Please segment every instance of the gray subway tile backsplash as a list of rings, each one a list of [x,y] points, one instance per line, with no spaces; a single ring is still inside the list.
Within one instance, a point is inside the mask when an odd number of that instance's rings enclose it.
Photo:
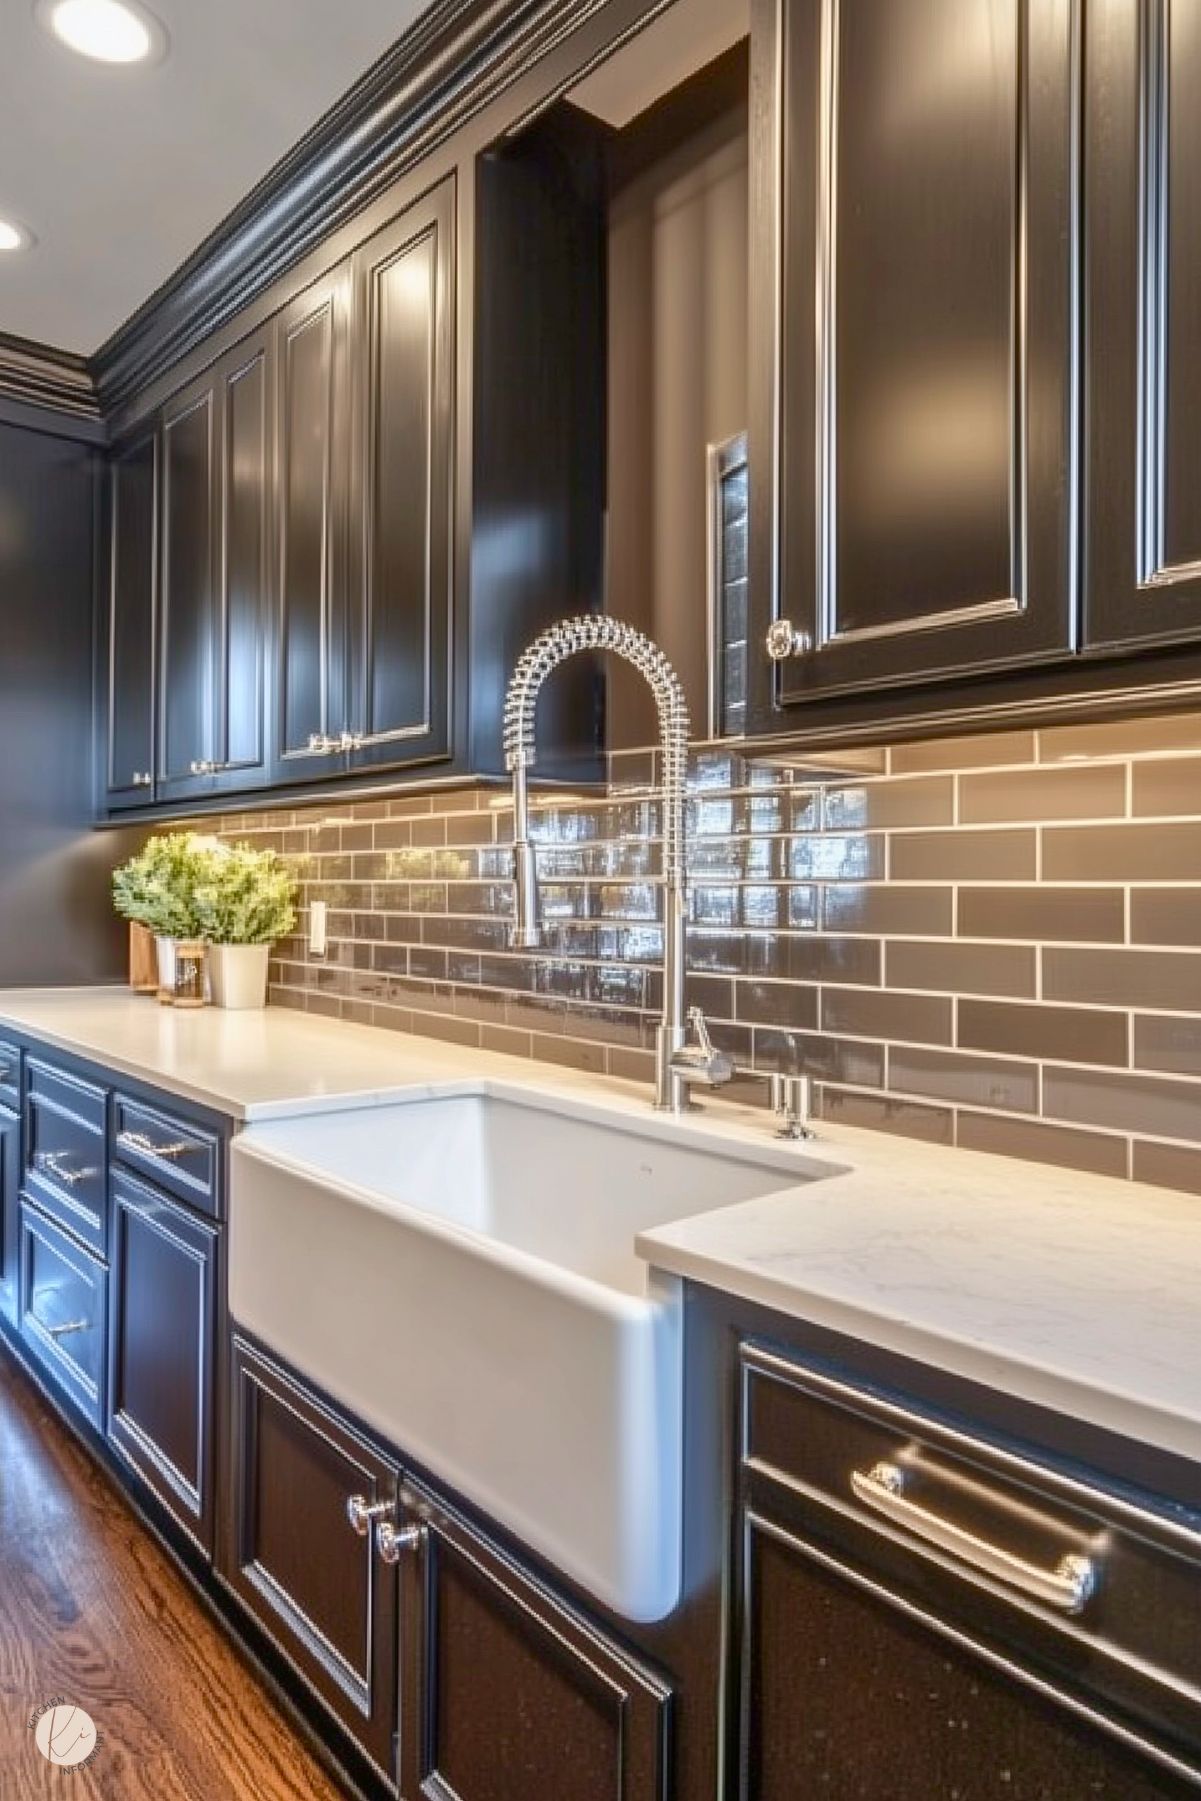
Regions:
[[[705,750],[693,760],[689,998],[706,1007],[716,1041],[743,1063],[810,1073],[820,1116],[843,1123],[1201,1192],[1201,743],[1201,715],[976,736],[830,757],[827,773],[745,762],[734,750]],[[538,797],[534,813],[548,933],[542,951],[518,954],[509,945],[511,808],[505,792],[484,787],[237,815],[218,823],[224,834],[272,846],[293,859],[302,890],[299,927],[272,957],[271,1001],[648,1083],[662,959],[659,811],[647,786],[652,754],[615,757],[612,790]],[[329,956],[307,957],[306,908],[318,898],[329,906]]]

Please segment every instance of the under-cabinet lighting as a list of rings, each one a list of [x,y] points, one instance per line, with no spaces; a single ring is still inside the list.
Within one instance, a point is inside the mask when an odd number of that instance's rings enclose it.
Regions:
[[[160,60],[167,50],[167,33],[159,20],[139,4],[131,4],[129,0],[36,0],[35,13],[40,23],[68,48],[93,60],[115,65],[126,65]]]

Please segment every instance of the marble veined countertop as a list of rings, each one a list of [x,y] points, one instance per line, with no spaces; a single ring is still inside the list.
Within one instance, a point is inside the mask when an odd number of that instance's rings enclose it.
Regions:
[[[790,1148],[778,1191],[642,1232],[635,1245],[647,1263],[1201,1462],[1201,1199],[1162,1189],[822,1123],[816,1139]],[[0,1025],[246,1122],[465,1091],[539,1089],[619,1116],[650,1136],[671,1135],[674,1122],[650,1111],[645,1086],[282,1009],[253,1013],[172,1010],[120,989],[0,991]],[[766,1114],[717,1100],[688,1122],[718,1142],[775,1146]]]

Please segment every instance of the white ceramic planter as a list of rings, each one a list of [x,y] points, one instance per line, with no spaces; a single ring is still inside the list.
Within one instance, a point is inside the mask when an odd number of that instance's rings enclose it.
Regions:
[[[268,971],[269,945],[214,945],[209,946],[209,966],[213,1004],[229,1010],[246,1010],[263,1008],[266,1003]]]

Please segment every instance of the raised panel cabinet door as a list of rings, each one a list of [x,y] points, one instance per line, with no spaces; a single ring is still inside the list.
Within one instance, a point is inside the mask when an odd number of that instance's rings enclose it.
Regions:
[[[156,698],[158,438],[153,429],[116,453],[109,468],[109,581],[105,652],[105,787],[109,805],[122,808],[150,803],[154,799]]]
[[[274,742],[275,780],[288,783],[344,772],[346,764],[343,735],[349,732],[346,677],[346,536],[350,449],[350,393],[347,376],[350,278],[346,264],[299,295],[276,320],[278,549],[275,647]]]
[[[0,1106],[0,1315],[11,1321],[15,1321],[17,1306],[19,1235],[18,1219],[20,1168],[20,1116],[6,1107]],[[5,1055],[0,1046],[0,1063]]]
[[[1201,635],[1201,260],[1201,11],[1192,3],[1170,5],[1167,0],[1090,0],[1086,38],[1085,255],[1085,501],[1084,612],[1086,648],[1098,650],[1192,639]]]
[[[1196,1790],[1130,1750],[1057,1701],[1052,1691],[1023,1683],[1002,1658],[984,1656],[955,1632],[944,1637],[921,1611],[843,1566],[819,1544],[811,1545],[753,1512],[744,1519],[740,1729],[737,1794],[740,1801],[805,1801],[818,1794],[832,1801],[861,1801],[861,1797],[967,1797],[982,1801],[1164,1801]]]
[[[570,1796],[572,1801],[666,1801],[668,1790],[670,1690],[652,1673],[416,1482],[405,1482],[402,1515],[416,1542],[401,1549],[402,1605],[399,1783],[404,1801],[513,1801],[513,1797]]]
[[[1071,0],[782,0],[755,0],[753,135],[758,285],[770,296],[757,327],[750,453],[754,708],[757,727],[770,726],[774,709],[826,695],[929,682],[1066,655],[1072,648],[1074,237],[1080,10]],[[765,646],[771,620],[781,623],[774,673]]]
[[[112,1182],[112,1216],[110,1236],[109,1393],[108,1435],[112,1444],[206,1554],[211,1555],[213,1540],[214,1339],[216,1320],[218,1228],[157,1190],[125,1174],[115,1172]]]
[[[213,781],[216,789],[242,789],[262,783],[267,777],[272,570],[274,411],[274,335],[270,327],[236,347],[217,370],[221,397],[220,480],[220,551],[214,664]]]
[[[163,799],[184,798],[212,790],[211,767],[215,757],[214,702],[218,567],[220,392],[211,376],[173,401],[162,422],[161,536],[158,795]]]
[[[391,1515],[397,1496],[398,1472],[358,1432],[276,1364],[235,1333],[231,1354],[232,1404],[229,1518],[223,1537],[223,1574],[255,1617],[333,1715],[380,1769],[391,1777],[396,1706],[397,1572],[376,1555],[369,1519],[360,1513],[358,1528],[347,1513],[352,1500]]]
[[[449,754],[449,643],[452,596],[455,201],[454,180],[447,180],[370,240],[353,257],[357,402],[353,502],[350,664],[356,699],[352,767],[415,763]]]

